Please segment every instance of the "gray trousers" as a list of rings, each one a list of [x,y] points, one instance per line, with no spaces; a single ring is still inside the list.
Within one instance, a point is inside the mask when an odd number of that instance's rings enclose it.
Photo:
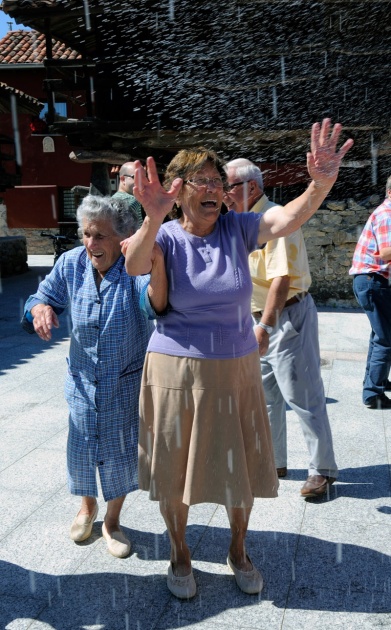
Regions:
[[[277,468],[287,466],[287,448],[286,403],[295,411],[299,418],[310,457],[309,468],[309,475],[338,476],[338,471],[334,456],[331,431],[327,413],[323,382],[321,377],[317,311],[312,297],[308,294],[303,300],[283,309],[277,326],[270,336],[268,353],[261,360],[261,371],[271,429],[276,465]]]

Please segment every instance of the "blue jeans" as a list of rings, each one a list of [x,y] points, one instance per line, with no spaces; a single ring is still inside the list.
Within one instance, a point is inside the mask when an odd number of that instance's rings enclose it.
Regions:
[[[353,282],[353,288],[356,299],[367,315],[372,328],[370,336],[366,368],[363,384],[363,400],[365,404],[374,396],[383,394],[391,365],[391,286],[388,280],[379,273],[355,275]]]

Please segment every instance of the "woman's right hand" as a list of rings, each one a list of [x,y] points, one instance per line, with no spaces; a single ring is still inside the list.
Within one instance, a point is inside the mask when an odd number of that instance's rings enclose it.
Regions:
[[[121,250],[125,258],[125,266],[127,273],[131,276],[143,275],[151,272],[153,261],[153,253],[156,237],[166,215],[170,212],[182,186],[182,179],[178,178],[174,180],[169,191],[165,190],[160,183],[154,159],[150,156],[147,160],[147,175],[139,161],[135,161],[135,182],[133,193],[144,209],[146,216],[140,228],[130,237],[121,242]]]
[[[59,321],[57,316],[51,306],[43,304],[37,304],[30,311],[33,318],[33,324],[35,331],[40,338],[45,341],[49,341],[52,335],[50,330],[54,327],[59,329]]]
[[[161,184],[158,175],[155,162],[152,157],[147,157],[147,173],[142,166],[140,161],[135,161],[135,182],[133,190],[133,194],[141,204],[147,216],[154,222],[158,222],[162,223],[165,217],[171,210],[183,184],[182,179],[176,178],[172,183],[170,190],[165,190]]]

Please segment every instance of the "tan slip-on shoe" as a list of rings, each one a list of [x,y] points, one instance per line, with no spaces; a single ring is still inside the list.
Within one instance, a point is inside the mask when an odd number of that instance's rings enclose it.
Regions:
[[[335,482],[336,478],[332,477],[325,476],[319,475],[312,475],[308,476],[307,480],[301,489],[301,495],[305,498],[314,498],[323,496],[327,491],[329,486]]]
[[[262,576],[259,571],[255,568],[247,554],[247,558],[254,568],[250,571],[244,572],[236,568],[231,559],[229,554],[227,558],[227,563],[230,568],[234,574],[236,582],[238,586],[244,593],[251,594],[256,594],[260,593],[263,587],[263,580]]]
[[[173,595],[180,599],[190,599],[196,595],[196,585],[192,569],[189,575],[182,577],[178,577],[173,574],[172,565],[171,561],[168,568],[167,583],[168,588]]]
[[[91,516],[87,514],[78,514],[73,521],[71,526],[70,533],[70,537],[73,541],[77,542],[81,542],[89,538],[92,532],[93,525],[95,520],[96,520],[99,508],[97,503],[93,513]]]
[[[122,531],[116,531],[111,535],[108,534],[106,526],[103,521],[102,528],[102,534],[105,539],[107,543],[108,551],[114,556],[120,558],[124,558],[130,554],[131,548],[131,544]]]

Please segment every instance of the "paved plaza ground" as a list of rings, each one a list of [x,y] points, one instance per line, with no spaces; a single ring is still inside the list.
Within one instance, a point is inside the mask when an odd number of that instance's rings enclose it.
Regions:
[[[252,559],[264,575],[265,586],[261,596],[248,596],[239,591],[225,563],[230,533],[224,508],[209,503],[190,508],[188,534],[198,592],[192,601],[179,601],[165,588],[170,544],[157,504],[149,501],[145,492],[137,491],[128,496],[123,511],[122,524],[134,547],[131,556],[123,560],[112,558],[100,533],[105,503],[99,498],[100,510],[91,539],[77,545],[69,539],[69,526],[79,507],[79,500],[69,495],[66,484],[65,455],[67,428],[67,409],[62,393],[69,339],[69,322],[65,315],[50,344],[22,331],[19,323],[25,298],[36,289],[38,279],[50,271],[50,256],[30,256],[28,274],[1,280],[0,293],[0,629],[13,630],[163,630],[183,628],[198,630],[345,630],[391,628],[391,505],[390,490],[391,410],[367,410],[361,402],[361,389],[369,332],[367,317],[360,311],[319,310],[322,370],[340,477],[324,499],[304,501],[298,493],[307,475],[308,454],[296,415],[289,410],[289,475],[281,483],[278,499],[256,500],[250,523],[247,546]]]

